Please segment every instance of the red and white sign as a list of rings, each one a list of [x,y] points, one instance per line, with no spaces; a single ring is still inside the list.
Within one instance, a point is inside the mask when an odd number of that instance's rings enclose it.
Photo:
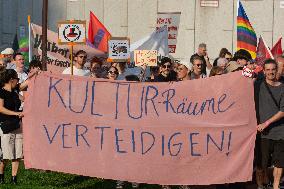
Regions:
[[[169,53],[175,53],[176,49],[177,40],[179,24],[180,22],[180,18],[181,12],[158,12],[157,25],[157,30],[164,26],[167,26],[168,30],[168,41]]]
[[[70,20],[72,21],[63,21],[58,23],[58,43],[63,45],[64,44],[71,44],[69,43],[78,44],[85,44],[86,42],[86,21],[74,21]]]

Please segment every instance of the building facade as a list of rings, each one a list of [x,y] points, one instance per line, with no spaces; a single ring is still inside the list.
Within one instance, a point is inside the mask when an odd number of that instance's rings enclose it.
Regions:
[[[220,49],[224,46],[234,53],[236,46],[236,30],[237,0],[219,0],[219,7],[205,7],[201,6],[201,0],[49,0],[48,25],[50,30],[57,31],[57,21],[69,19],[84,20],[89,20],[89,12],[92,11],[106,27],[113,36],[122,37],[129,36],[132,43],[154,31],[156,27],[157,12],[181,12],[176,52],[172,57],[188,59],[195,51],[199,43],[206,42],[208,49],[208,53],[211,59],[217,57]],[[19,37],[27,36],[28,32],[27,21],[27,15],[31,15],[33,23],[41,24],[42,4],[42,0],[0,0],[0,27],[0,50],[11,45],[16,32]],[[242,0],[243,4],[251,23],[255,30],[258,37],[261,35],[270,47],[277,41],[280,36],[284,36],[284,10],[281,5],[284,4],[283,0]]]

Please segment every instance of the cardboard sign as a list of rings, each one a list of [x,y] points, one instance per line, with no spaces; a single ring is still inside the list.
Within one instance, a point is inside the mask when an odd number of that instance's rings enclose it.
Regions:
[[[113,62],[130,62],[130,42],[129,38],[123,37],[111,37],[108,42],[108,51],[109,55],[108,57],[108,61]]]
[[[85,44],[86,42],[86,21],[74,21],[71,20],[67,21],[62,21],[58,23],[58,42],[60,45],[75,44]]]
[[[202,79],[170,83],[137,83],[122,81],[94,80],[93,78],[76,76],[72,77],[60,74],[41,73],[30,82],[24,112],[23,124],[25,167],[30,168],[49,170],[101,178],[143,183],[178,185],[204,185],[241,182],[252,180],[254,148],[257,127],[254,101],[253,80],[243,77],[239,71],[228,74]]]
[[[145,64],[148,66],[157,66],[157,57],[158,55],[157,50],[135,50],[134,53],[134,57],[135,65],[137,66],[141,66]]]

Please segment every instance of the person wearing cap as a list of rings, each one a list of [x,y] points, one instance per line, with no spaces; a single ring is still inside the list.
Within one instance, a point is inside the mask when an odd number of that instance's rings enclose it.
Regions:
[[[14,50],[11,48],[6,48],[6,49],[1,52],[1,53],[4,57],[10,59],[8,60],[12,61],[12,57],[14,53]]]
[[[1,53],[4,57],[5,58],[7,63],[6,68],[9,69],[15,69],[16,67],[16,66],[13,62],[13,58],[14,50],[11,48],[6,48],[6,49],[1,52]]]
[[[196,57],[193,57],[191,61],[193,65],[193,70],[190,76],[191,79],[195,79],[206,78],[206,74],[202,73],[202,59],[198,56],[194,56]]]
[[[184,60],[181,60],[177,68],[177,80],[180,81],[190,80],[190,72],[191,68],[190,63]]]

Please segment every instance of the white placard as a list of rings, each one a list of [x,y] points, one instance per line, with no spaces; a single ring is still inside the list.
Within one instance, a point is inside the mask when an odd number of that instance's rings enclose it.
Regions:
[[[130,59],[130,42],[128,38],[124,38],[114,37],[108,41],[108,49],[109,57],[108,55],[109,60],[116,61],[129,61]]]
[[[62,22],[59,22],[58,25],[58,43],[61,44],[85,44],[86,42],[86,21],[66,21]]]

